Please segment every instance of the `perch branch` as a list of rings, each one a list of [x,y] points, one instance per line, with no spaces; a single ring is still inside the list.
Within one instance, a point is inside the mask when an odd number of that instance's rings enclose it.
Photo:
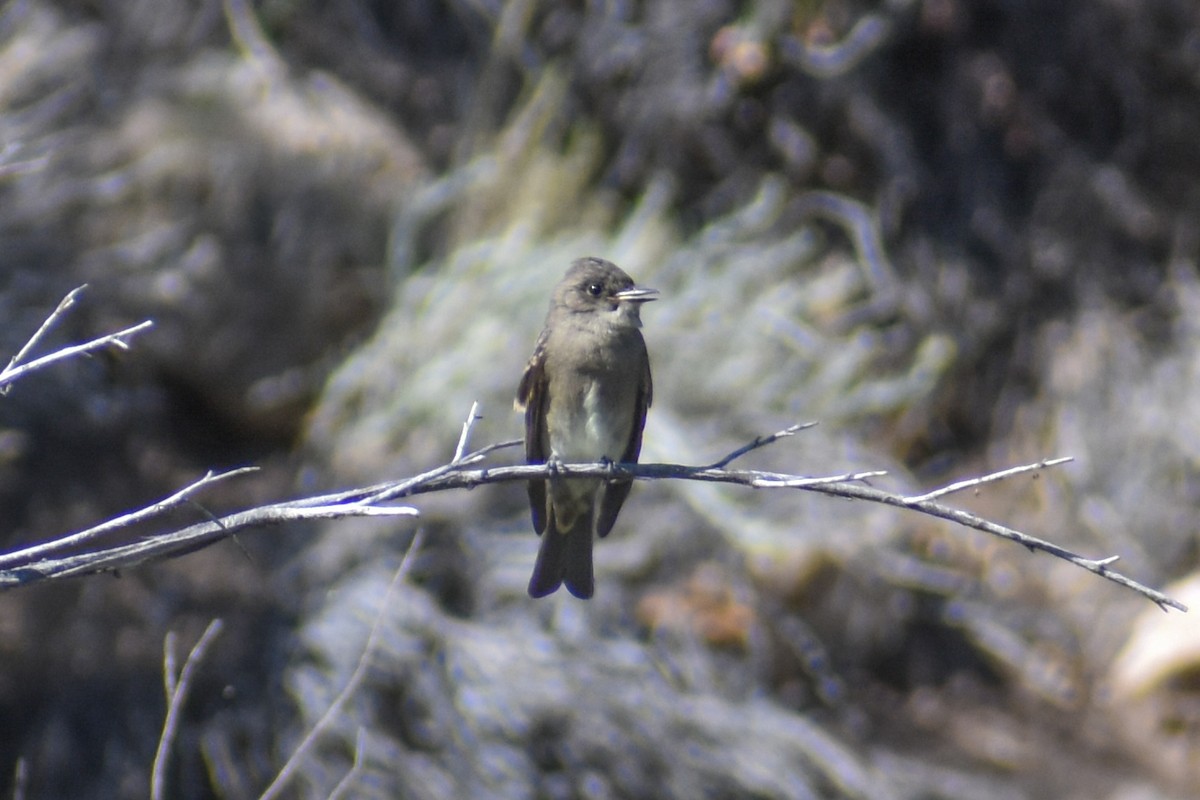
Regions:
[[[1048,553],[1143,595],[1163,608],[1187,609],[1182,603],[1109,568],[1117,559],[1116,555],[1092,560],[1052,543],[938,502],[942,496],[1006,478],[1063,464],[1070,459],[1050,459],[951,484],[921,495],[906,496],[865,485],[864,481],[887,474],[880,470],[817,477],[755,470],[731,470],[720,467],[667,464],[571,464],[550,466],[543,464],[490,467],[479,464],[495,451],[519,444],[515,441],[497,443],[463,455],[475,414],[471,414],[463,430],[455,460],[414,477],[341,492],[265,506],[199,523],[178,531],[151,536],[141,541],[56,558],[0,557],[0,591],[38,581],[110,571],[150,561],[181,555],[244,530],[289,521],[373,515],[416,515],[416,509],[381,505],[386,501],[439,491],[470,489],[480,485],[536,479],[582,477],[719,482],[764,489],[790,488],[876,503],[924,513],[1018,543],[1030,550]],[[794,433],[799,428],[789,428],[736,449],[714,464],[728,464],[740,455]],[[63,546],[59,541],[37,546],[42,556]]]
[[[861,481],[886,474],[881,470],[834,476],[812,477],[748,470],[728,470],[667,464],[558,464],[557,473],[560,477],[625,477],[650,480],[676,479],[728,483],[758,488],[793,488],[913,510],[1016,542],[1033,551],[1041,551],[1071,563],[1143,595],[1164,609],[1169,607],[1187,611],[1184,604],[1109,568],[1120,557],[1112,556],[1099,559],[1090,559],[1047,541],[995,523],[968,512],[941,504],[926,495],[911,497],[862,485]],[[455,488],[470,488],[489,483],[547,478],[551,470],[543,464],[497,468],[461,469],[435,476],[417,485],[408,485],[403,493],[392,496],[407,496]],[[936,490],[928,494],[938,497],[963,488],[962,484],[980,485],[1014,475],[1062,463],[1070,459],[1054,459],[1003,471]]]

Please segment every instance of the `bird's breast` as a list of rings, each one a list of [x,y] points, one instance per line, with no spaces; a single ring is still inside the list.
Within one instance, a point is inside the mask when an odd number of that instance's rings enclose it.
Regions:
[[[594,461],[606,458],[615,461],[620,461],[629,440],[634,410],[632,403],[622,396],[619,383],[599,378],[580,378],[570,396],[560,396],[559,401],[552,402],[548,420],[550,444],[554,455],[563,461]]]

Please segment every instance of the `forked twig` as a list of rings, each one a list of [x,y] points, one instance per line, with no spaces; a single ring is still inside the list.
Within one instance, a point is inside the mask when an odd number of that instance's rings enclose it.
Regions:
[[[0,568],[15,564],[28,563],[32,560],[54,552],[63,551],[95,539],[105,534],[161,515],[190,500],[193,495],[212,484],[226,479],[257,471],[258,467],[244,467],[221,473],[209,472],[201,478],[170,496],[136,511],[115,518],[83,531],[53,540],[6,553],[0,553]]]
[[[165,799],[165,780],[170,751],[176,737],[184,705],[196,671],[212,642],[221,631],[223,624],[220,619],[213,619],[189,654],[181,671],[176,676],[174,666],[175,662],[174,649],[176,637],[173,632],[167,635],[164,645],[164,681],[167,703],[167,709],[151,772],[151,800]]]
[[[148,319],[136,325],[89,341],[82,344],[67,347],[23,364],[31,352],[75,303],[87,285],[83,285],[69,292],[3,370],[0,370],[0,393],[5,393],[12,383],[29,374],[59,361],[109,348],[129,349],[128,339],[152,327],[154,323]]]

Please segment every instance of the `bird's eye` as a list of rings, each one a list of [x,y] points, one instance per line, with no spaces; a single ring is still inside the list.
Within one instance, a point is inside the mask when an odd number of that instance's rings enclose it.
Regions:
[[[594,297],[600,297],[603,291],[603,287],[600,283],[594,282],[586,287],[587,292]]]

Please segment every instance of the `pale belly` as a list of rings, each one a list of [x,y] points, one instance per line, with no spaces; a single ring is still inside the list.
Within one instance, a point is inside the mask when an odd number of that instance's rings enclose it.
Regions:
[[[612,406],[615,398],[601,391],[598,383],[592,382],[582,394],[578,404],[560,417],[550,420],[550,442],[553,456],[564,462],[588,462],[606,459],[613,461],[620,461],[629,441],[633,410],[629,403],[616,403],[619,410],[615,413],[601,413],[606,405]]]

